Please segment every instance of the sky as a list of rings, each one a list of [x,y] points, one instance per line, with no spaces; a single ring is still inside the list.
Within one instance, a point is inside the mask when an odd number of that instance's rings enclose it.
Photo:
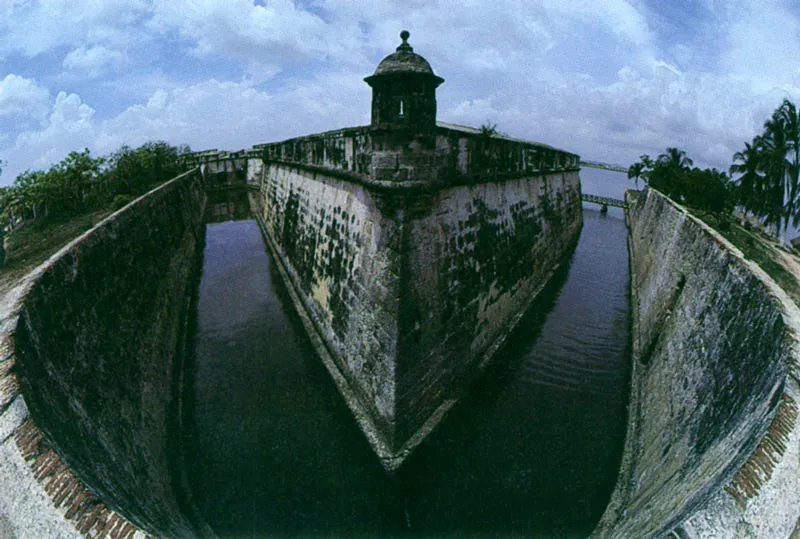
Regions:
[[[541,142],[579,154],[584,159],[629,165],[645,153],[656,156],[669,146],[684,149],[697,165],[728,169],[733,154],[760,132],[764,122],[785,97],[800,103],[800,6],[795,0],[451,0],[0,0],[0,185],[8,185],[25,169],[45,169],[71,152],[88,148],[96,155],[108,154],[123,145],[136,146],[153,139],[188,145],[194,150],[235,150],[317,132],[369,123],[371,91],[363,80],[400,42],[400,30],[410,30],[409,42],[445,81],[437,91],[439,121],[478,127],[489,122],[510,136]]]

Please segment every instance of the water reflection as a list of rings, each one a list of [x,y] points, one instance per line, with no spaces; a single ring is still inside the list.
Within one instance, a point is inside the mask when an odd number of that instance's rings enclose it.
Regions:
[[[193,490],[201,511],[220,537],[399,535],[499,534],[550,537],[585,537],[600,516],[614,483],[624,432],[628,342],[627,255],[623,220],[586,210],[583,232],[570,264],[525,319],[503,355],[473,391],[411,457],[395,476],[389,477],[381,469],[320,361],[313,354],[272,269],[254,220],[208,225],[198,304],[193,383],[192,441],[188,456]]]
[[[615,481],[622,447],[627,393],[628,318],[627,261],[624,221],[584,210],[584,228],[572,262],[536,308],[530,311],[505,353],[474,394],[435,432],[425,451],[413,456],[408,470],[424,496],[411,500],[420,529],[437,533],[455,529],[486,535],[492,533],[545,537],[587,537],[602,513]]]

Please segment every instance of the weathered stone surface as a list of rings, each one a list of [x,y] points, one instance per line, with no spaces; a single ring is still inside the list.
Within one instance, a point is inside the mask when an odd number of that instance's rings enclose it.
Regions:
[[[581,224],[580,185],[571,154],[555,151],[549,164],[533,159],[540,146],[503,139],[497,143],[471,132],[442,129],[432,152],[428,135],[406,140],[410,134],[382,135],[380,142],[366,131],[360,133],[359,144],[373,144],[369,163],[400,163],[398,170],[407,170],[400,181],[383,182],[375,167],[347,175],[353,160],[341,154],[331,163],[327,148],[353,145],[345,141],[356,133],[338,132],[261,147],[260,155],[266,160],[259,214],[263,227],[306,311],[340,372],[333,375],[347,381],[343,390],[353,394],[364,429],[386,467],[395,468],[436,424],[474,378],[551,275],[577,237]]]
[[[578,172],[564,172],[446,189],[431,196],[415,197],[407,210],[401,255],[403,278],[401,282],[397,366],[397,427],[399,440],[406,440],[415,434],[442,403],[456,398],[476,376],[542,288],[576,239],[582,224]]]
[[[69,468],[64,460],[53,449],[31,419],[27,419],[14,433],[14,439],[18,453],[7,454],[4,466],[10,466],[18,474],[16,487],[26,486],[25,490],[9,497],[11,502],[21,502],[10,513],[14,515],[14,520],[7,523],[17,528],[15,533],[19,537],[102,537],[112,539],[143,539],[152,537],[101,502]],[[49,530],[44,535],[41,530]],[[25,461],[20,463],[19,456]],[[58,528],[57,534],[52,528]]]
[[[399,251],[400,227],[391,214],[383,215],[378,206],[384,200],[357,184],[290,167],[272,164],[268,167],[262,187],[263,201],[262,223],[284,262],[299,297],[343,372],[350,373],[349,381],[382,437],[389,446],[393,435],[395,388],[394,378],[397,330],[396,318],[399,288],[397,255]]]
[[[94,537],[128,537],[144,535],[136,524],[159,536],[190,537],[196,532],[181,513],[173,472],[176,462],[178,423],[177,383],[180,365],[177,355],[182,342],[185,311],[198,247],[202,245],[203,185],[198,171],[177,178],[127,206],[67,246],[32,274],[20,305],[14,340],[15,368],[23,395],[35,424],[27,434],[16,428],[14,437],[21,453],[49,496],[52,505],[78,532]],[[84,483],[108,505],[128,517],[135,525],[105,508],[101,509]],[[3,516],[16,528],[15,519],[28,517],[12,512]]]
[[[22,424],[29,416],[28,410],[23,398],[18,395],[14,400],[4,411],[0,418],[0,443],[4,442],[16,432]]]
[[[800,514],[797,427],[798,382],[789,370],[797,361],[800,312],[783,291],[759,268],[715,232],[655,191],[646,190],[629,213],[634,335],[634,359],[629,426],[622,469],[612,502],[593,536],[600,537],[662,537],[674,529],[679,537],[748,537],[781,538],[789,537]],[[784,487],[792,489],[782,497],[778,494]]]
[[[23,458],[18,447],[13,438],[9,438],[0,443],[0,508],[0,538],[36,539],[49,537],[70,538],[78,538],[82,537],[76,528],[54,508],[52,500],[34,475],[28,464]]]
[[[470,185],[492,179],[518,178],[557,172],[578,170],[579,159],[577,155],[540,144],[497,135],[487,136],[474,129],[439,122],[434,130],[422,134],[411,131],[376,131],[367,126],[350,128],[307,136],[274,143],[256,145],[248,154],[251,160],[261,158],[268,162],[304,166],[311,170],[341,177],[373,187],[435,189],[445,186]]]

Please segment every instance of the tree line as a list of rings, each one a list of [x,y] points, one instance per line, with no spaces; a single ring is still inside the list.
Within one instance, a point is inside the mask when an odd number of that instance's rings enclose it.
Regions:
[[[674,148],[669,148],[654,160],[648,155],[641,156],[641,161],[633,164],[628,171],[628,177],[634,180],[638,188],[638,179],[643,179],[647,185],[657,189],[676,201],[702,210],[719,213],[731,210],[734,202],[731,182],[727,173],[714,169],[704,169],[693,166],[693,160],[686,155],[685,151]]]
[[[701,169],[693,166],[693,161],[679,148],[667,148],[665,152],[654,159],[647,155],[642,155],[639,161],[629,167],[627,174],[638,185],[640,179],[678,202],[723,216],[729,215],[734,208],[738,208],[758,218],[767,226],[774,226],[784,237],[790,224],[796,227],[800,220],[800,118],[796,106],[786,98],[765,123],[761,134],[745,145],[743,150],[734,154],[729,174],[715,169]]]
[[[115,210],[142,194],[155,185],[182,173],[181,156],[191,152],[188,146],[172,146],[162,141],[146,142],[138,148],[124,146],[107,156],[93,157],[88,149],[79,152],[75,151],[46,171],[27,171],[19,175],[10,187],[0,188],[0,234],[30,220],[45,224],[63,221],[77,215],[95,211]]]

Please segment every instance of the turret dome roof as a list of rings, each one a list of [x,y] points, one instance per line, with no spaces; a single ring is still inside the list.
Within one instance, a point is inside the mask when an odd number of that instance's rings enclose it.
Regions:
[[[405,30],[399,35],[403,41],[401,45],[397,47],[396,52],[384,58],[379,64],[371,78],[383,75],[406,74],[416,74],[429,75],[438,78],[434,73],[428,61],[423,57],[413,52],[413,48],[408,44],[407,40],[410,34]]]

